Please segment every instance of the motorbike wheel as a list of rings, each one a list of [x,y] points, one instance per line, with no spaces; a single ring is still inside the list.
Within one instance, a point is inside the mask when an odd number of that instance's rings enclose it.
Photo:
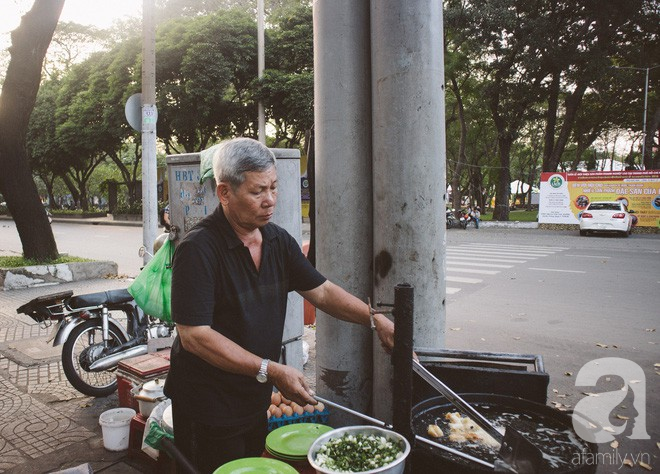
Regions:
[[[476,221],[475,221],[471,219],[471,220],[466,223],[466,229],[467,227],[474,228],[478,228],[477,225]]]
[[[117,381],[113,369],[101,371],[89,371],[84,366],[94,361],[93,352],[101,350],[103,342],[101,320],[93,319],[84,322],[74,328],[64,344],[62,355],[63,370],[68,380],[77,390],[86,395],[96,397],[103,397],[112,394],[117,388]],[[110,346],[113,347],[126,342],[124,335],[114,323],[109,323]]]

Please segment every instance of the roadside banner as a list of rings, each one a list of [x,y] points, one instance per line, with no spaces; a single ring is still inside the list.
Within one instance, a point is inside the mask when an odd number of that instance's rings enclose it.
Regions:
[[[636,226],[660,227],[660,170],[648,170],[650,171],[568,172],[542,173],[540,186],[539,223],[564,224],[578,224],[581,213],[591,201],[605,201],[624,200],[629,210],[635,210]]]

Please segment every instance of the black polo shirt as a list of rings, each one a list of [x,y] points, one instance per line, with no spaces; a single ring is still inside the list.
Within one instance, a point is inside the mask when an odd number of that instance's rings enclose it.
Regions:
[[[283,229],[271,222],[261,229],[263,238],[260,270],[257,271],[249,251],[236,235],[220,207],[192,229],[177,246],[173,260],[172,297],[172,314],[174,322],[192,326],[208,325],[245,349],[261,357],[277,361],[280,354],[289,291],[310,290],[321,285],[326,280],[306,259],[294,238]],[[272,385],[259,383],[255,377],[232,374],[215,367],[183,349],[177,336],[172,348],[170,366],[164,393],[198,422],[218,426],[242,424],[264,417],[269,404]]]

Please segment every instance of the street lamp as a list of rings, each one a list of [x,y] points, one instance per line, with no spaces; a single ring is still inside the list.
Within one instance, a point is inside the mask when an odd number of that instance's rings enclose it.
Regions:
[[[645,84],[644,106],[643,125],[642,148],[642,163],[644,163],[645,156],[646,134],[646,128],[647,106],[648,94],[649,72],[651,70],[660,67],[660,65],[656,65],[654,66],[645,68],[631,67],[615,66],[611,66],[612,68],[619,69],[628,69],[633,70],[646,71]]]

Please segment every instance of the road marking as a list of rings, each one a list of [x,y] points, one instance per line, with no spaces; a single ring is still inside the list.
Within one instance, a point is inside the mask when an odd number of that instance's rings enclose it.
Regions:
[[[447,249],[447,254],[457,255],[476,256],[483,256],[487,257],[491,256],[498,257],[514,257],[530,259],[535,259],[539,257],[544,257],[548,255],[542,254],[531,254],[515,252],[502,252],[490,251],[458,249]]]
[[[460,290],[461,292],[461,288],[450,287],[446,287],[446,293],[449,294],[454,294],[459,292]]]
[[[556,252],[550,252],[544,251],[523,249],[519,250],[513,249],[514,248],[499,249],[491,247],[486,248],[476,247],[448,247],[446,252],[458,252],[483,253],[495,254],[510,255],[516,255],[538,257],[542,257],[554,254]]]
[[[511,250],[503,250],[487,249],[483,250],[460,248],[462,249],[447,249],[447,253],[465,253],[471,255],[501,255],[505,257],[517,257],[515,256],[524,257],[534,258],[541,257],[546,257],[550,254],[544,253],[518,252]]]
[[[446,281],[448,281],[458,283],[465,283],[474,284],[482,282],[484,280],[480,279],[473,278],[454,276],[446,276]]]
[[[537,246],[531,245],[500,244],[484,243],[466,243],[461,245],[473,247],[482,247],[505,248],[511,248],[529,250],[539,250],[553,252],[559,251],[570,250],[570,248],[560,247]]]
[[[570,270],[555,269],[545,268],[540,268],[530,267],[529,270],[546,271],[556,272],[577,273],[586,273],[586,271]]]
[[[490,268],[513,268],[513,265],[494,264],[484,263],[466,262],[458,261],[451,259],[446,260],[449,264],[450,260],[452,264],[455,265],[474,266]]]
[[[456,272],[476,274],[490,275],[494,275],[500,273],[500,271],[496,270],[483,270],[466,268],[448,267],[447,268],[447,272]]]
[[[569,257],[575,257],[592,258],[605,259],[609,259],[612,257],[606,256],[602,256],[584,255],[571,255],[567,254],[564,256]]]
[[[448,256],[448,260],[453,259],[454,261],[459,260],[475,261],[486,262],[491,262],[512,263],[524,263],[529,259],[515,259],[493,258],[488,258],[476,256],[475,257],[469,256],[464,256]]]

